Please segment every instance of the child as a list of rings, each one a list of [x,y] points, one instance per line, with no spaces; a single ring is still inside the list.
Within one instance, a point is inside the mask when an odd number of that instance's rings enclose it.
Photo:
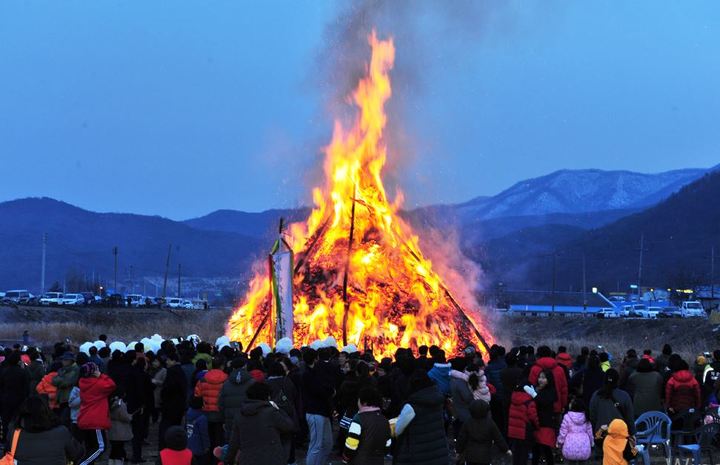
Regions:
[[[390,424],[381,411],[382,399],[378,391],[372,387],[367,387],[360,390],[358,400],[358,412],[353,418],[348,431],[343,454],[344,461],[349,464],[356,465],[383,465],[386,452],[390,446],[391,438]]]
[[[593,438],[592,427],[585,412],[585,403],[580,399],[574,399],[571,404],[569,412],[564,417],[561,424],[558,440],[558,448],[561,449],[563,458],[568,462],[585,461],[589,460],[592,450]]]
[[[68,405],[70,413],[71,427],[71,432],[76,439],[82,442],[82,437],[81,437],[77,423],[79,413],[81,404],[80,393],[80,388],[77,386],[75,386],[71,389],[68,400]]]
[[[603,424],[595,435],[595,439],[603,439],[603,465],[626,465],[638,455],[638,450],[634,440],[629,434],[627,425],[623,420],[617,419],[613,419],[609,426]]]
[[[534,443],[534,432],[539,426],[538,415],[536,406],[533,400],[537,395],[535,389],[531,386],[525,386],[521,383],[516,385],[511,396],[511,403],[508,416],[508,438],[512,440],[512,445],[513,465],[527,465],[528,457]]]
[[[491,391],[487,382],[487,378],[482,368],[474,364],[470,364],[465,369],[465,371],[451,370],[450,373],[451,378],[456,378],[465,380],[468,384],[473,395],[473,400],[482,400],[488,403],[491,401]]]
[[[493,444],[496,444],[500,450],[509,455],[513,455],[494,421],[490,418],[489,413],[490,408],[488,403],[483,400],[474,400],[470,406],[471,418],[462,425],[456,445],[456,449],[459,454],[464,457],[466,465],[474,465],[489,464],[491,461],[491,453]]]
[[[187,448],[187,437],[185,429],[180,426],[170,426],[165,433],[165,442],[167,447],[161,450],[156,465],[194,465],[199,463],[193,459],[193,454],[191,450]]]
[[[186,432],[188,440],[188,447],[192,452],[194,459],[199,463],[208,463],[210,449],[211,448],[207,418],[203,412],[203,397],[193,397],[190,402],[190,405],[186,415]]]
[[[108,437],[111,447],[108,463],[108,465],[122,465],[126,458],[125,443],[132,440],[133,437],[131,424],[132,416],[128,413],[126,404],[124,401],[124,393],[122,388],[117,388],[111,400],[110,413],[111,426],[108,432]]]

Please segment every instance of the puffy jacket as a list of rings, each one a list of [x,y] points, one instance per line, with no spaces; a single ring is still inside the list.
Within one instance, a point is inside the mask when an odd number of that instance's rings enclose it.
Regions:
[[[443,364],[441,363],[435,363],[431,369],[429,370],[428,375],[437,385],[443,395],[448,396],[450,395],[450,377],[451,365],[448,363]]]
[[[239,451],[240,457],[239,462],[243,464],[272,465],[285,465],[288,461],[281,439],[288,434],[294,432],[294,424],[285,412],[273,406],[269,401],[249,400],[244,402],[234,421],[227,456],[234,458]]]
[[[57,387],[52,384],[52,379],[56,376],[57,372],[51,372],[44,376],[37,385],[35,389],[39,395],[43,396],[47,396],[48,402],[50,409],[55,409],[58,407],[57,398]]]
[[[573,365],[573,361],[572,357],[569,353],[565,352],[561,353],[559,353],[556,357],[556,361],[561,365],[565,367],[568,371],[572,369]]]
[[[70,432],[66,427],[61,425],[41,432],[36,432],[22,431],[19,436],[18,443],[15,455],[15,459],[19,465],[65,465],[72,460],[79,464],[83,451],[82,446],[75,440]]]
[[[668,381],[666,385],[665,392],[666,406],[677,413],[690,408],[700,408],[701,404],[701,393],[699,384],[693,375],[689,370],[681,370],[674,373]]]
[[[568,383],[565,370],[555,359],[548,357],[541,357],[532,367],[528,379],[531,384],[536,385],[539,374],[545,370],[550,371],[553,376],[553,380],[557,395],[553,408],[555,413],[561,413],[568,403]]]
[[[81,378],[79,381],[81,405],[78,417],[78,428],[88,430],[96,429],[107,430],[111,427],[108,398],[114,391],[116,386],[112,379],[102,373],[99,377],[93,377]]]
[[[592,445],[594,441],[592,427],[590,423],[583,412],[571,412],[566,413],[562,421],[558,438],[558,442],[561,446],[562,454],[565,460],[572,461],[586,461],[590,458]]]
[[[111,427],[108,433],[108,439],[111,441],[128,441],[132,440],[133,436],[131,424],[132,416],[128,412],[126,403],[121,400],[116,398],[114,399],[110,408],[110,413]]]
[[[233,371],[223,385],[219,396],[218,403],[220,411],[223,416],[226,433],[231,431],[234,418],[238,415],[243,403],[247,398],[246,392],[249,386],[254,382],[245,368],[241,368]]]
[[[71,388],[77,384],[79,378],[80,368],[74,363],[71,365],[60,369],[52,380],[52,384],[57,387],[57,400],[58,404],[68,403]]]
[[[505,398],[505,390],[506,388],[511,390],[514,386],[504,386],[502,379],[502,371],[508,367],[503,357],[498,358],[490,361],[485,368],[485,373],[487,378],[487,382],[494,386],[497,390],[497,396],[500,400]]]
[[[174,450],[167,448],[160,451],[158,463],[161,465],[194,465],[193,454],[189,449],[179,450]]]
[[[463,423],[470,419],[470,405],[474,399],[472,390],[470,388],[467,381],[468,377],[465,373],[453,370],[451,372],[450,388],[452,399],[453,410],[456,418],[459,422]]]
[[[458,453],[463,454],[467,463],[491,463],[491,453],[493,444],[496,444],[501,451],[506,453],[508,446],[495,422],[489,416],[489,404],[482,400],[474,400],[470,406],[471,419],[464,423],[459,433],[456,449]]]
[[[528,394],[523,391],[516,391],[512,393],[508,417],[508,438],[519,440],[527,440],[527,429],[529,424],[532,424],[535,429],[539,427],[539,423],[536,406],[532,398]]]
[[[201,410],[191,409],[187,410],[185,427],[188,438],[188,442],[187,447],[192,451],[195,456],[202,456],[208,452],[211,448],[208,427],[207,417],[203,414]]]
[[[204,377],[196,384],[194,395],[203,398],[203,411],[208,415],[208,421],[213,421],[217,422],[222,420],[219,410],[218,400],[224,383],[228,379],[228,375],[223,371],[219,369],[212,369],[205,373]]]
[[[415,416],[405,429],[397,438],[397,445],[394,458],[395,465],[447,465],[449,451],[443,423],[443,410],[445,399],[437,386],[431,385],[411,394],[408,399],[408,403],[413,409]]]

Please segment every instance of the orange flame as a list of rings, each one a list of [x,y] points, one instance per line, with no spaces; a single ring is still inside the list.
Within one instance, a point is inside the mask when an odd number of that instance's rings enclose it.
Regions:
[[[379,40],[374,32],[368,39],[373,53],[365,75],[351,97],[360,114],[349,129],[336,120],[332,140],[325,150],[325,187],[313,189],[314,208],[306,223],[290,225],[289,240],[299,264],[293,279],[294,299],[294,341],[297,346],[331,336],[340,342],[344,339],[360,348],[371,348],[376,355],[392,355],[397,348],[437,345],[449,353],[456,353],[465,344],[473,344],[484,352],[486,347],[479,334],[490,337],[478,315],[465,315],[441,278],[433,270],[433,265],[420,250],[418,238],[397,213],[402,201],[401,193],[393,204],[387,198],[381,175],[388,154],[383,135],[387,120],[384,107],[392,92],[389,73],[393,65],[395,52],[392,40]],[[227,335],[233,340],[249,344],[270,309],[269,297],[270,281],[267,273],[257,273],[243,302],[235,311],[228,324]],[[265,324],[256,338],[257,342],[271,340],[270,324]],[[343,282],[347,272],[347,299],[343,298]],[[354,232],[352,244],[348,247],[351,226]],[[347,322],[343,322],[347,310]]]

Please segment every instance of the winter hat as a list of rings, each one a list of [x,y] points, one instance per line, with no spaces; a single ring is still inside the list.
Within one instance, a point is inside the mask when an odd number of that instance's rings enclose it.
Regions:
[[[699,356],[698,356],[696,360],[696,364],[700,366],[703,366],[707,364],[707,360],[705,356],[701,355]]]
[[[91,376],[96,372],[98,371],[98,367],[95,363],[91,362],[86,362],[88,363],[83,364],[80,370],[80,376],[84,378],[90,377]]]
[[[184,428],[177,426],[172,426],[165,432],[165,441],[168,449],[179,451],[187,449],[187,434]]]
[[[66,352],[61,356],[60,360],[66,361],[69,360],[74,361],[75,359],[75,355],[70,352]]]

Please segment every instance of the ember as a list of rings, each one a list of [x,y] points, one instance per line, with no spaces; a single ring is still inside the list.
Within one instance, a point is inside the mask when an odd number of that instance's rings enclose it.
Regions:
[[[391,204],[386,194],[381,175],[387,154],[383,133],[386,123],[385,104],[391,95],[389,72],[393,64],[395,51],[392,40],[379,40],[374,33],[368,38],[373,53],[365,76],[359,83],[351,99],[359,110],[354,124],[348,128],[336,121],[332,140],[325,150],[325,186],[313,190],[314,208],[306,223],[291,225],[286,238],[295,255],[293,279],[293,335],[295,346],[331,336],[344,343],[374,350],[375,355],[391,355],[398,347],[439,346],[449,353],[456,353],[467,344],[473,344],[484,352],[491,341],[484,325],[477,314],[466,313],[420,249],[418,238],[397,214],[402,201],[401,194]],[[245,298],[228,323],[227,336],[247,346],[274,338],[271,326],[271,281],[266,268],[258,268]]]

